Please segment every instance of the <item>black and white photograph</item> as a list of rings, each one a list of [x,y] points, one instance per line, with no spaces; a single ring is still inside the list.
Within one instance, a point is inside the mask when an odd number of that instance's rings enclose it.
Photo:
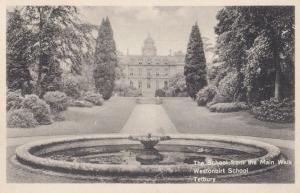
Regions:
[[[5,31],[6,45],[5,49],[6,73],[5,83],[6,120],[6,184],[54,183],[77,184],[81,183],[118,184],[295,184],[295,100],[295,5],[262,5],[180,6],[171,4],[167,6],[71,5],[22,5],[6,6]]]

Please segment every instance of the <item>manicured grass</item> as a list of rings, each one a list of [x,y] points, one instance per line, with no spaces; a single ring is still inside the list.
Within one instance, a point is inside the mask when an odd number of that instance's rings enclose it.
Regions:
[[[118,133],[125,123],[129,117],[133,108],[135,107],[135,98],[126,98],[116,97],[104,102],[104,106],[95,106],[91,108],[70,107],[64,113],[66,120],[61,122],[56,122],[50,125],[45,125],[39,126],[35,128],[21,128],[8,128],[7,130],[9,138],[22,137],[45,136],[60,135],[92,134],[90,133]]]
[[[294,140],[294,124],[283,124],[259,121],[247,112],[219,113],[215,113],[211,112],[205,107],[201,107],[197,106],[196,102],[189,98],[163,98],[163,106],[172,121],[179,132],[184,133],[211,134],[233,135],[242,136],[248,136],[270,138],[287,139]]]

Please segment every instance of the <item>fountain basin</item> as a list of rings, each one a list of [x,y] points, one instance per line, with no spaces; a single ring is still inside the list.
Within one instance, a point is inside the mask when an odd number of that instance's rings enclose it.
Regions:
[[[141,153],[145,153],[143,149],[143,145],[136,141],[128,140],[128,135],[114,135],[92,135],[76,137],[69,137],[44,140],[34,142],[23,145],[16,149],[16,159],[23,164],[35,168],[70,174],[76,176],[121,176],[132,177],[141,176],[145,177],[145,181],[161,174],[171,177],[191,177],[195,176],[195,169],[199,170],[210,169],[210,170],[224,168],[226,171],[228,168],[245,169],[250,170],[246,174],[238,173],[204,174],[208,176],[213,176],[217,178],[251,174],[274,167],[274,165],[262,164],[264,165],[253,165],[253,163],[270,162],[278,160],[281,155],[278,147],[258,141],[231,136],[204,135],[187,135],[177,134],[169,135],[171,140],[161,142],[155,147],[161,156],[154,164],[144,164],[135,160]],[[227,162],[231,164],[223,164]]]

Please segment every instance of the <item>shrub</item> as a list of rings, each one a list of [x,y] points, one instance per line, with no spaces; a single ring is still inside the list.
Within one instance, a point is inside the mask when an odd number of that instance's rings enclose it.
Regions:
[[[7,118],[7,127],[12,128],[27,128],[34,127],[38,124],[32,112],[28,109],[17,109],[9,111]]]
[[[31,95],[26,95],[22,103],[22,108],[25,108],[31,110],[32,114],[33,112],[34,117],[39,124],[51,124],[50,112],[50,108],[48,104],[37,96],[33,94]]]
[[[197,93],[196,98],[197,104],[200,106],[204,106],[209,102],[213,100],[213,99],[216,94],[216,87],[214,86],[206,86]]]
[[[174,97],[174,93],[175,94],[173,89],[168,88],[168,89],[165,90],[165,97]]]
[[[134,88],[131,88],[131,90],[130,88],[124,96],[127,97],[137,97],[142,96],[142,92],[138,89]]]
[[[217,91],[215,96],[212,101],[214,104],[219,103],[228,103],[232,102],[232,99],[226,96],[224,96],[218,93],[218,91]]]
[[[6,109],[7,111],[21,108],[22,106],[23,97],[22,96],[20,92],[16,91],[14,92],[9,92],[7,93],[6,102]]]
[[[102,95],[101,95],[97,93],[87,92],[86,94],[85,92],[84,100],[85,100],[95,105],[99,106],[103,105],[104,99],[103,101]]]
[[[260,120],[274,122],[286,123],[287,122],[293,122],[294,120],[294,101],[289,99],[280,100],[273,98],[269,99],[271,100],[262,101],[260,106],[253,107],[251,112],[254,114],[254,117]]]
[[[70,76],[72,77],[65,78],[64,81],[63,89],[66,95],[76,99],[80,97],[80,86],[78,80],[74,77]]]
[[[126,85],[127,84],[117,84],[115,87],[114,91],[118,96],[131,97],[137,97],[142,96],[141,90],[138,89],[134,87]]]
[[[214,104],[210,106],[209,105],[209,110],[212,112],[233,112],[240,111],[241,109],[237,103],[216,103],[218,104]]]
[[[236,102],[236,105],[242,110],[249,110],[250,108],[250,106],[245,102]]]
[[[187,92],[183,91],[185,92],[179,92],[175,95],[178,97],[188,97],[189,96]]]
[[[166,95],[165,91],[161,89],[157,89],[155,92],[155,97],[165,97]]]
[[[68,103],[67,97],[65,93],[57,91],[50,91],[52,92],[48,92],[44,95],[44,99],[50,107],[52,115],[55,116],[52,118],[56,121],[61,121],[65,120],[65,119],[61,113],[63,111],[67,109]]]
[[[238,87],[238,81],[237,74],[233,72],[229,72],[219,83],[219,85],[217,89],[217,92],[213,100],[214,102],[219,103],[225,103],[232,102],[234,99],[234,95],[236,94]]]
[[[217,103],[213,101],[210,102],[209,101],[206,105],[207,109],[208,108],[213,105]]]
[[[89,108],[93,106],[93,104],[87,101],[83,100],[77,100],[73,102],[72,105],[72,106],[79,107],[89,107]]]
[[[52,92],[47,92],[43,97],[45,101],[49,104],[52,113],[60,112],[66,110],[68,105],[67,105],[68,100],[66,94],[62,92],[58,91],[50,91]]]

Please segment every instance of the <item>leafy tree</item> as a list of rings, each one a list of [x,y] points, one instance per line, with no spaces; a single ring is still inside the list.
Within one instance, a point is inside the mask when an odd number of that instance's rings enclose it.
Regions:
[[[98,32],[98,36],[96,42],[95,56],[94,57],[95,67],[93,76],[95,81],[95,86],[98,92],[104,96],[102,97],[106,100],[109,99],[112,95],[114,87],[115,76],[115,69],[117,65],[117,60],[116,47],[115,42],[113,38],[113,33],[108,17],[103,19]]]
[[[234,71],[238,74],[239,89],[234,100],[244,100],[247,95],[248,102],[254,102],[267,99],[274,97],[279,99],[283,97],[290,97],[294,92],[294,14],[294,8],[286,6],[274,7],[269,6],[265,7],[261,6],[257,7],[253,6],[249,7],[227,7],[221,10],[217,15],[218,23],[215,29],[218,36],[217,45],[217,53],[224,64],[224,68],[228,71]]]
[[[72,6],[26,6],[21,8],[20,12],[21,17],[24,21],[24,27],[31,36],[24,46],[28,49],[24,50],[26,57],[26,63],[31,64],[32,75],[35,79],[35,92],[41,97],[48,91],[52,91],[61,89],[62,83],[62,68],[67,69],[76,74],[80,74],[80,66],[85,55],[90,48],[89,39],[90,33],[87,33],[87,29],[85,25],[83,25],[78,16],[77,8]],[[19,35],[18,39],[14,39],[15,42],[22,41],[28,37],[24,35]]]
[[[201,37],[199,28],[197,24],[197,22],[192,28],[192,30],[190,36],[186,54],[185,59],[184,73],[186,81],[188,95],[189,94],[194,100],[197,92],[202,88],[207,85],[206,61]]]
[[[23,19],[19,10],[15,9],[14,11],[8,15],[7,28],[7,53],[6,51],[7,57],[7,85],[8,89],[13,90],[21,90],[23,95],[28,94],[32,92],[32,78],[29,69],[28,56],[26,53],[28,48],[27,45],[30,41],[31,35],[26,27]]]
[[[177,96],[179,92],[180,93],[186,92],[186,85],[185,76],[182,74],[179,73],[175,75],[170,78],[169,83],[169,88],[173,93],[176,97]]]
[[[247,50],[250,49],[253,43],[255,36],[256,29],[252,28],[247,22],[248,18],[241,14],[241,10],[248,7],[226,7],[218,12],[217,16],[218,22],[217,26],[215,27],[215,31],[218,36],[216,53],[219,57],[219,62],[222,62],[222,66],[225,71],[230,72],[234,72],[237,74],[238,84],[237,88],[238,88],[234,94],[234,101],[241,101],[245,100],[246,94],[246,90],[243,81],[245,75],[243,71],[247,63]]]

